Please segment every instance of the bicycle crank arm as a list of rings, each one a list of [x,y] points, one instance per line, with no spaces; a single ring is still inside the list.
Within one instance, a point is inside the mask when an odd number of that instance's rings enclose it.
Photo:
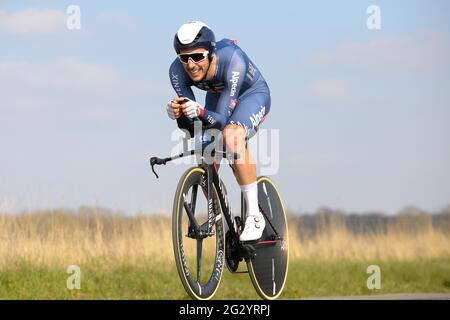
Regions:
[[[243,258],[246,261],[250,260],[256,257],[256,253],[255,249],[252,245],[248,244],[243,244],[239,246],[238,250],[238,254],[241,259]]]

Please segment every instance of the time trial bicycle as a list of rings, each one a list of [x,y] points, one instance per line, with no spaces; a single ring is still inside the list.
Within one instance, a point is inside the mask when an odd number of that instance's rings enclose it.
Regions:
[[[185,149],[181,154],[165,158],[151,157],[150,162],[153,173],[159,178],[154,169],[154,165],[164,165],[170,161],[187,156],[196,156],[197,165],[185,171],[179,181],[174,197],[172,217],[172,235],[175,260],[180,279],[187,293],[192,299],[205,300],[212,298],[217,291],[223,275],[224,263],[231,273],[238,272],[239,263],[245,261],[252,283],[259,296],[264,299],[273,300],[279,297],[285,285],[288,269],[289,253],[287,220],[280,194],[275,184],[269,177],[261,176],[257,177],[259,207],[266,221],[266,227],[260,240],[249,242],[241,242],[239,236],[244,228],[246,205],[241,192],[241,215],[235,217],[229,204],[226,187],[219,175],[216,161],[226,158],[230,167],[233,161],[239,158],[238,154],[217,150],[214,146],[209,149],[209,158],[205,151],[205,137],[212,137],[206,133],[214,127],[202,125],[202,129],[194,136],[195,146],[194,150],[187,150],[186,139],[184,143]]]

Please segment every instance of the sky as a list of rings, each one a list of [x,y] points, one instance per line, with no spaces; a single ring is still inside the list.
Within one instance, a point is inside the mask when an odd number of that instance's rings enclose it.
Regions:
[[[202,20],[213,29],[218,39],[229,38],[236,39],[264,76],[271,90],[272,106],[259,135],[252,139],[250,148],[258,160],[258,173],[268,175],[276,181],[287,209],[297,212],[313,212],[322,206],[353,212],[379,211],[391,214],[412,205],[432,212],[450,204],[450,3],[446,1],[279,1],[228,1],[217,6],[192,5],[182,1],[0,1],[0,213],[64,207],[99,206],[128,213],[170,213],[179,176],[193,164],[176,162],[158,168],[159,180],[151,172],[148,161],[151,156],[168,157],[180,144],[175,123],[167,117],[165,105],[175,94],[169,82],[168,69],[175,56],[172,45],[173,37],[179,27],[188,20]],[[231,204],[238,209],[239,189],[229,167],[223,165],[221,173],[230,193]],[[374,12],[366,10],[372,5],[379,7],[379,29],[369,28]],[[80,12],[79,28],[68,28],[66,23],[75,21],[71,5]],[[203,103],[204,92],[195,91],[199,101]]]

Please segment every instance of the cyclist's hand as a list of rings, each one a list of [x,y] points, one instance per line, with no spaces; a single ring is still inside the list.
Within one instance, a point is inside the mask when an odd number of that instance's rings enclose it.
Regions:
[[[195,101],[189,100],[189,101],[183,104],[181,108],[182,108],[182,111],[186,117],[191,118],[202,117],[204,112],[204,107],[199,104],[199,103]]]
[[[174,99],[168,102],[166,107],[167,113],[170,119],[174,120],[180,117],[181,115],[181,105],[177,102],[179,98],[174,98]]]

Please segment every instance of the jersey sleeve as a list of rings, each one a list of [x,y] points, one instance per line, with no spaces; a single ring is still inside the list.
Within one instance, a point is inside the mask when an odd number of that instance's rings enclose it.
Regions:
[[[225,75],[224,88],[219,98],[215,111],[210,111],[206,106],[203,118],[208,122],[213,123],[219,122],[221,131],[223,130],[237,103],[238,96],[242,86],[246,72],[246,62],[241,52],[237,50],[235,50],[232,55],[230,60],[224,72]]]
[[[180,62],[176,59],[171,65],[169,69],[169,75],[172,86],[176,93],[178,97],[185,97],[195,101],[195,97],[193,92],[191,88],[192,83],[189,80],[182,67]],[[185,116],[186,115],[182,114],[177,120],[177,124],[180,129],[184,129],[189,131],[192,137],[193,135],[193,121]]]
[[[171,65],[169,71],[170,80],[173,88],[178,96],[179,97],[185,97],[195,101],[195,97],[191,88],[192,83],[186,74],[178,59],[176,59]]]

